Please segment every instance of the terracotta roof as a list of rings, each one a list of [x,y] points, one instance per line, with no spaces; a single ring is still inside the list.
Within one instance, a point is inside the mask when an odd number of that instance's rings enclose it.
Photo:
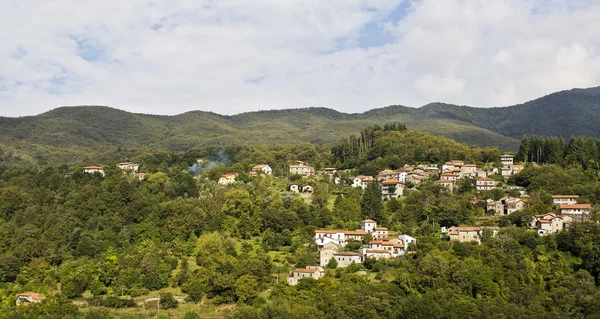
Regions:
[[[254,171],[252,171],[248,173],[248,175],[253,176],[259,175],[258,174],[258,173]]]
[[[552,195],[553,200],[555,198],[559,199],[557,198],[579,198],[579,195]]]
[[[501,157],[515,157],[513,155],[509,154],[505,154],[501,155]]]
[[[456,175],[455,174],[445,173],[440,175],[441,176],[449,176],[456,177]]]
[[[328,230],[322,229],[320,230],[315,230],[315,233],[345,233],[345,231],[343,230]]]
[[[386,250],[368,250],[365,252],[370,253],[384,253],[389,254],[390,252]]]
[[[449,162],[456,163],[464,163],[464,161],[462,160],[452,160]]]
[[[315,269],[300,268],[296,268],[294,272],[305,273],[310,273],[319,272],[319,270]]]
[[[385,231],[389,230],[385,227],[376,227],[373,229],[378,230],[387,230]]]
[[[481,228],[479,227],[457,227],[456,230],[460,232],[461,231],[474,231],[481,230]]]
[[[591,204],[561,204],[560,207],[560,209],[591,209]]]
[[[337,252],[335,253],[334,254],[334,255],[347,256],[360,256],[360,254],[351,252]]]
[[[434,182],[439,183],[452,183],[453,185],[454,181],[451,180],[438,180]]]
[[[103,169],[103,167],[97,166],[86,166],[82,168],[86,169]]]
[[[401,182],[395,179],[391,179],[389,180],[388,180],[381,182],[381,185],[393,185],[398,184]]]
[[[337,170],[337,168],[324,168],[324,170]]]
[[[252,168],[255,169],[261,169],[269,165],[265,164],[259,164],[257,165],[256,165]]]
[[[538,221],[541,223],[551,223],[552,221],[551,220],[543,219]]]
[[[375,221],[370,219],[365,219],[367,220],[363,220],[362,222],[369,223],[375,223]]]
[[[46,297],[40,294],[33,292],[24,292],[26,293],[17,294],[17,297],[21,297],[20,296],[32,298],[34,300],[45,300],[46,298]]]
[[[457,231],[450,231],[449,234],[452,235],[457,235],[460,233]]]
[[[368,245],[381,244],[379,245],[383,244],[383,242],[379,240],[375,240],[377,241],[372,241],[367,244]]]
[[[463,167],[476,167],[476,164],[464,164]]]
[[[313,167],[305,165],[290,165],[289,168],[303,168],[312,169]]]
[[[477,181],[494,181],[493,179],[489,178],[478,178]]]
[[[394,244],[393,247],[396,248],[403,248],[405,247],[404,244],[400,243],[396,243],[398,244]]]

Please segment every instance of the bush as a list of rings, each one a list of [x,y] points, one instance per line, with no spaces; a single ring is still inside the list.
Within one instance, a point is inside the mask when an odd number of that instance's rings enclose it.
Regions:
[[[132,299],[124,299],[114,296],[110,296],[105,298],[97,297],[87,299],[88,304],[94,306],[99,306],[111,308],[135,308],[137,303]]]
[[[172,294],[168,293],[164,295],[161,295],[160,298],[160,305],[162,309],[178,308],[178,302],[177,300],[173,298]]]

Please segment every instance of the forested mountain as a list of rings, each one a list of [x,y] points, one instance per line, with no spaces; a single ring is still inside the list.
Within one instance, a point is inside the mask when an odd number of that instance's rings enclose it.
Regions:
[[[516,150],[519,144],[517,139],[526,134],[569,137],[573,134],[584,136],[600,137],[600,130],[596,124],[600,117],[600,88],[589,88],[558,92],[524,104],[498,108],[477,108],[436,103],[417,108],[401,106],[390,106],[358,114],[348,114],[325,108],[309,108],[252,112],[229,116],[225,116],[209,112],[195,111],[173,116],[134,114],[107,107],[97,106],[63,107],[39,115],[19,118],[0,118],[0,146],[11,148],[12,152],[34,159],[40,163],[50,163],[87,160],[91,154],[121,148],[150,148],[156,150],[179,151],[210,146],[226,146],[238,144],[286,144],[305,142],[316,144],[333,145],[341,138],[358,133],[363,127],[389,122],[403,122],[408,127],[451,138],[457,141],[482,146],[496,146],[506,150]]]

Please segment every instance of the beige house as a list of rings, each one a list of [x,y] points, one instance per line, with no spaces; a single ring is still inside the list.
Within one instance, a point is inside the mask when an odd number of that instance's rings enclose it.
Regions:
[[[550,234],[554,234],[567,228],[572,221],[571,217],[567,215],[557,215],[553,213],[547,213],[549,214],[537,215],[533,215],[530,223],[530,227],[535,230],[541,236],[545,236]]]
[[[16,299],[16,305],[18,306],[23,305],[27,305],[31,303],[42,303],[46,298],[46,297],[40,294],[33,292],[27,292],[25,293],[17,294]]]
[[[296,161],[298,165],[290,165],[289,168],[289,173],[291,174],[300,175],[305,177],[309,177],[314,175],[314,167],[309,166],[305,163],[301,161]]]
[[[523,211],[527,206],[526,202],[518,198],[508,198],[504,199],[504,205],[505,209],[504,213],[505,215],[509,215],[517,211]]]
[[[448,180],[437,180],[435,183],[444,187],[450,191],[451,192],[453,191],[454,183],[454,181]]]
[[[98,173],[104,177],[105,176],[105,172],[103,168],[104,167],[96,166],[84,166],[83,169],[84,173],[92,174],[94,173]]]
[[[321,267],[326,267],[329,262],[332,258],[336,258],[333,255],[339,251],[339,245],[338,248],[334,248],[333,246],[329,246],[325,245],[329,248],[324,248],[319,250],[320,264]]]
[[[458,178],[459,177],[455,174],[451,173],[445,173],[440,175],[440,180],[450,181],[455,182]]]
[[[334,257],[337,261],[338,267],[346,267],[350,265],[354,262],[355,263],[362,263],[362,255],[358,254],[359,253],[347,252],[336,252],[335,254],[334,252]]]
[[[403,196],[404,186],[404,184],[399,181],[395,179],[389,179],[380,183],[381,189],[382,199],[385,200],[393,198],[399,198]]]
[[[364,236],[368,234],[366,231],[362,230],[357,230],[353,231],[344,231],[346,240],[362,241],[364,237]]]
[[[372,236],[375,240],[376,239],[388,237],[388,229],[385,227],[375,227],[373,233],[372,231]]]
[[[226,185],[231,184],[236,182],[237,174],[238,173],[226,173],[219,179],[218,184],[222,185]]]
[[[475,187],[477,191],[488,190],[494,189],[496,187],[497,181],[494,180],[490,178],[479,178],[475,180]]]
[[[587,217],[591,211],[591,204],[561,204],[559,207],[561,215],[568,215],[575,220],[582,220],[587,219]]]
[[[269,165],[265,164],[257,164],[259,165],[255,165],[252,169],[252,171],[257,172],[261,172],[265,174],[266,175],[271,175],[272,173],[272,169]]]
[[[389,251],[385,250],[375,249],[367,249],[365,252],[365,258],[373,258],[377,260],[382,259],[388,259],[392,257],[392,255]]]
[[[476,164],[463,164],[461,168],[461,174],[466,175],[470,175],[470,176],[474,175],[477,169]]]
[[[308,266],[305,268],[298,268],[291,272],[287,279],[288,285],[297,285],[299,281],[303,279],[310,278],[317,280],[324,275],[324,268],[317,266]]]
[[[577,204],[577,203],[579,199],[579,195],[553,195],[552,197],[553,203],[554,205],[569,204]]]
[[[488,198],[487,203],[486,211],[490,211],[491,210],[495,211],[495,214],[504,214],[504,205],[502,201],[501,200],[497,201],[494,201]]]
[[[470,242],[474,241],[481,244],[481,239],[486,231],[489,231],[491,236],[495,237],[498,231],[498,227],[458,227],[454,226],[454,227],[449,228],[449,232],[450,240],[453,241],[466,242]]]

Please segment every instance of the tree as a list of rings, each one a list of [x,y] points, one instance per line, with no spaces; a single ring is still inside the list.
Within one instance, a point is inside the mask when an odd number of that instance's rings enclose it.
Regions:
[[[336,259],[332,257],[328,262],[326,266],[326,268],[330,269],[334,269],[337,268],[338,264]]]
[[[258,283],[255,277],[251,275],[242,275],[235,283],[235,293],[239,301],[244,302],[248,301],[254,298],[258,295],[259,290]]]
[[[381,196],[381,192],[380,187],[378,183],[373,182],[369,183],[365,189],[361,202],[361,207],[363,218],[369,218],[373,219],[379,223],[383,223],[383,204]]]

